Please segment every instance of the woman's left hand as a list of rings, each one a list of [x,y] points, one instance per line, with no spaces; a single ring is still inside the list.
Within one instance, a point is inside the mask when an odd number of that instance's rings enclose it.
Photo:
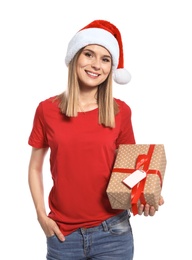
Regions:
[[[145,216],[154,216],[156,211],[154,207],[149,205],[150,204],[146,204],[145,206],[142,204],[141,204],[138,209],[138,214],[141,215],[143,214]],[[161,196],[159,200],[159,206],[163,205],[164,204],[164,200],[162,196]]]

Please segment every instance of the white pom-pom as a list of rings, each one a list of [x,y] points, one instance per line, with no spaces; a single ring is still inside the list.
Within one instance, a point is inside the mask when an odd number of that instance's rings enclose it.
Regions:
[[[129,83],[131,79],[131,75],[130,74],[126,69],[122,68],[118,69],[115,69],[113,73],[113,78],[116,83],[124,85],[122,84],[126,84]]]

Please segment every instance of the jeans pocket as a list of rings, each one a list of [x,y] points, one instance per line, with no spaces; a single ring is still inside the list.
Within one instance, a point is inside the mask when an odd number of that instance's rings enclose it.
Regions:
[[[53,240],[58,237],[54,234],[55,235],[47,236],[46,235],[46,239],[49,240]]]
[[[60,241],[56,235],[53,235],[49,237],[46,237],[47,241],[47,245],[49,245],[55,247],[59,247],[60,245],[60,244],[64,243]]]
[[[129,216],[125,216],[123,217],[117,221],[113,222],[109,225],[109,230],[111,234],[118,235],[125,234],[123,233],[130,232],[131,230],[131,228],[129,220]]]

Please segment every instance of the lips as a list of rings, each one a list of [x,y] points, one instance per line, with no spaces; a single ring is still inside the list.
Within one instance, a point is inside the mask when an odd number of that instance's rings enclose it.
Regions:
[[[95,73],[88,71],[86,71],[87,74],[93,77],[98,77],[100,74]]]

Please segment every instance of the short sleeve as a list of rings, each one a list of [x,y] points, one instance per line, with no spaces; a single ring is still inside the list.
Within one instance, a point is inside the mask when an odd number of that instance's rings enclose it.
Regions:
[[[28,144],[32,146],[32,147],[39,148],[44,148],[48,147],[48,144],[46,136],[46,129],[44,120],[43,109],[42,103],[39,103],[39,104],[36,110],[33,122],[32,130],[29,137],[28,142]]]
[[[121,144],[135,144],[135,139],[133,129],[132,122],[131,118],[132,114],[131,108],[124,102],[122,101],[120,105],[120,132],[117,141],[117,147]]]

